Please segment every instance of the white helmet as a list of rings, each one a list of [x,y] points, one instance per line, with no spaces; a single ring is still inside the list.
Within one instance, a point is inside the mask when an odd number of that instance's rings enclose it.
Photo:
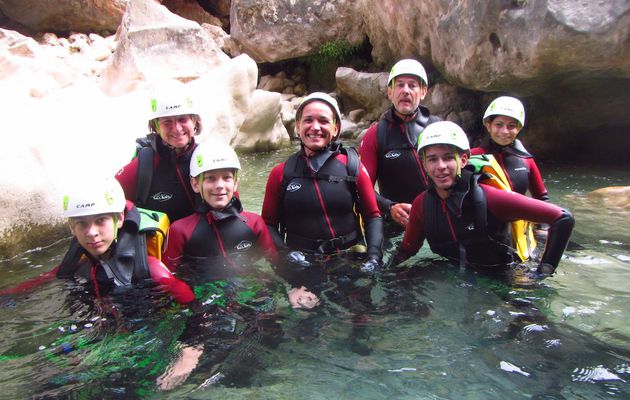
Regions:
[[[300,119],[303,108],[309,103],[316,100],[325,102],[332,108],[335,114],[337,124],[341,124],[341,115],[339,107],[337,101],[331,96],[325,93],[321,92],[313,92],[303,99],[298,108],[296,112],[296,120]]]
[[[416,60],[412,59],[403,59],[399,61],[391,68],[388,80],[388,86],[391,84],[392,80],[401,75],[412,75],[417,77],[421,80],[428,86],[428,79],[427,74],[424,68],[421,63]]]
[[[489,116],[502,115],[513,118],[519,122],[521,126],[524,126],[525,118],[525,113],[523,105],[518,99],[508,96],[501,96],[492,101],[485,112],[483,119],[484,123]]]
[[[151,111],[149,117],[149,121],[157,118],[180,115],[187,115],[191,114],[198,115],[198,112],[194,106],[193,98],[187,94],[188,91],[185,85],[179,81],[174,79],[162,84],[152,95],[150,101]]]
[[[418,152],[429,146],[438,144],[451,145],[456,147],[462,151],[469,151],[470,147],[468,138],[464,131],[456,124],[450,121],[440,121],[428,125],[424,130],[421,135],[418,147]]]
[[[190,175],[194,178],[207,171],[221,169],[231,169],[240,170],[241,166],[237,155],[231,146],[222,141],[213,139],[208,139],[197,147],[193,152],[190,163]]]
[[[64,216],[68,218],[111,213],[120,213],[125,209],[126,201],[123,190],[119,182],[113,178],[106,178],[108,179],[91,182],[86,185],[79,185],[68,194],[63,197],[63,204]]]

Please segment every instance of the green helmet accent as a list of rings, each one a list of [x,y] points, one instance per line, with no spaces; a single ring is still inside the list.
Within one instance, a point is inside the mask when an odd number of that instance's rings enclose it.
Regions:
[[[104,180],[91,182],[79,185],[63,197],[63,206],[64,216],[68,218],[111,213],[119,213],[124,210],[126,203],[124,192],[118,181],[113,178],[109,178]]]
[[[440,121],[431,124],[426,127],[422,133],[418,146],[418,152],[429,146],[440,144],[451,145],[463,151],[469,151],[470,147],[468,138],[464,131],[456,124],[450,121]]]
[[[209,139],[202,143],[194,150],[190,163],[190,175],[194,178],[207,171],[222,169],[230,169],[241,170],[240,162],[236,153],[230,145],[222,141],[214,139]]]

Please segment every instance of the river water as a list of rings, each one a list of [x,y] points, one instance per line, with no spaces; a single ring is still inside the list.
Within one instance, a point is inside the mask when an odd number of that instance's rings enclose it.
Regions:
[[[51,281],[28,293],[0,299],[0,398],[92,398],[355,399],[630,399],[630,325],[625,321],[630,315],[630,234],[627,228],[628,210],[605,207],[586,193],[605,186],[630,186],[630,175],[621,168],[544,164],[540,165],[553,201],[572,210],[577,218],[572,242],[555,276],[538,283],[513,286],[499,279],[481,276],[439,260],[425,248],[402,269],[384,274],[375,285],[365,284],[363,292],[374,306],[358,312],[324,291],[324,304],[315,312],[290,310],[282,296],[276,296],[280,330],[273,344],[247,338],[234,348],[222,364],[224,369],[254,371],[239,385],[212,384],[217,370],[210,361],[202,362],[186,381],[170,391],[157,391],[156,380],[183,348],[177,339],[184,328],[185,314],[175,307],[161,307],[158,311],[137,314],[111,331],[89,304],[69,295],[66,282]],[[62,258],[68,239],[44,248],[35,249],[10,260],[0,261],[1,290],[53,268]],[[260,212],[267,175],[272,166],[284,159],[294,150],[286,149],[278,152],[243,156],[239,191],[247,210]]]

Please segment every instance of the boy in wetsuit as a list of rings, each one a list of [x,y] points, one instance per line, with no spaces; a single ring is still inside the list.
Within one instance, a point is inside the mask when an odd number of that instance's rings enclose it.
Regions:
[[[466,168],[470,154],[468,138],[461,128],[452,122],[435,122],[426,128],[417,148],[424,168],[431,179],[431,187],[414,200],[403,241],[393,259],[393,264],[400,263],[417,253],[426,238],[433,252],[458,262],[463,265],[469,265],[486,271],[509,267],[514,261],[514,251],[507,230],[507,223],[516,219],[549,224],[550,228],[544,251],[537,272],[543,276],[551,275],[556,269],[569,240],[575,220],[570,212],[550,203],[530,198],[517,193],[500,190],[486,184],[478,184],[472,170]]]

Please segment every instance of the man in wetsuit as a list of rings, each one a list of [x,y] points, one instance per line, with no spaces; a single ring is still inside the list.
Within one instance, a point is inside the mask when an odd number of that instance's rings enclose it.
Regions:
[[[556,269],[569,240],[575,220],[570,212],[555,205],[527,197],[517,193],[500,190],[484,184],[477,183],[478,176],[466,167],[470,153],[469,141],[461,128],[452,122],[445,121],[430,125],[424,132],[418,147],[418,152],[431,182],[431,187],[413,201],[409,222],[401,245],[393,258],[393,264],[400,263],[418,252],[426,238],[432,251],[449,259],[487,271],[494,271],[512,264],[514,252],[507,228],[510,221],[523,220],[549,224],[550,228],[544,251],[537,270],[543,277],[552,274]]]
[[[426,72],[418,61],[411,59],[403,59],[396,63],[391,70],[388,80],[387,95],[392,105],[379,122],[368,129],[361,142],[360,149],[361,160],[369,174],[373,187],[378,181],[379,192],[376,197],[382,216],[388,216],[403,227],[407,224],[411,203],[415,197],[427,188],[428,180],[424,172],[416,151],[418,140],[423,130],[430,124],[441,119],[431,114],[428,109],[420,105],[428,90],[428,80]]]

